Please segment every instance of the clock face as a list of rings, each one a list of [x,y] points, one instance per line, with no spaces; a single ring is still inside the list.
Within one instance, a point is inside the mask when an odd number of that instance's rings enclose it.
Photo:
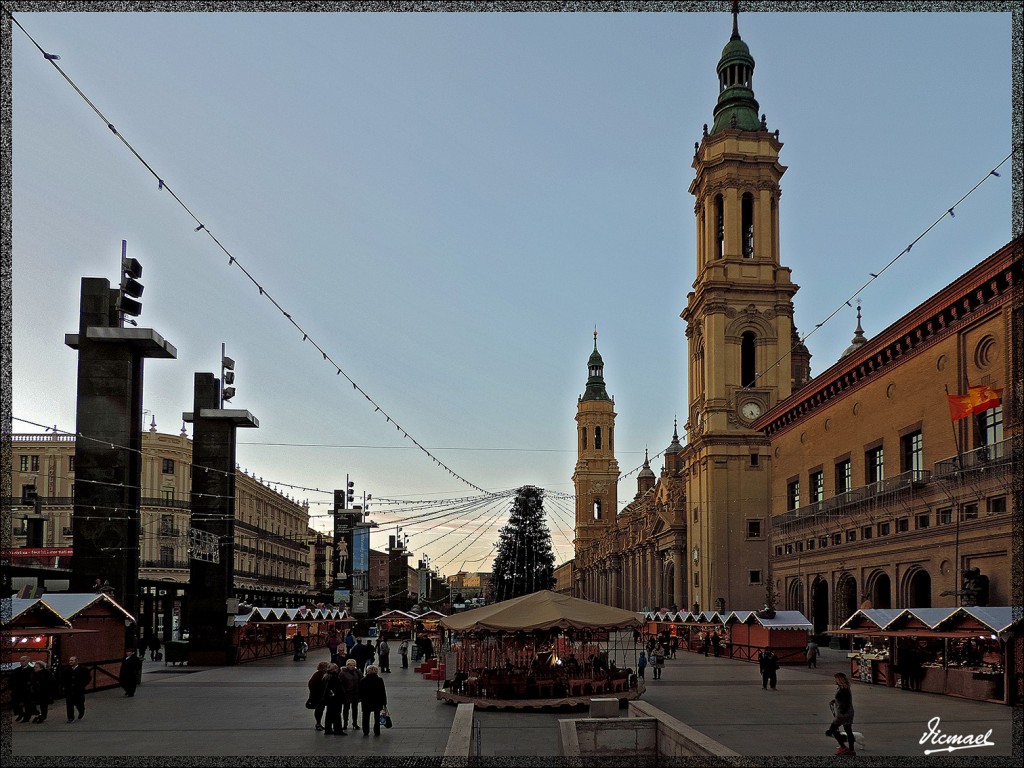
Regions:
[[[761,415],[762,411],[760,404],[750,401],[742,405],[741,412],[743,417],[748,420],[753,420],[757,418]]]

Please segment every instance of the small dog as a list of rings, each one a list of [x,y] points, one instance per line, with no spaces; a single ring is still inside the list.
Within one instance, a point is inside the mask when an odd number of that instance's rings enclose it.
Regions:
[[[864,734],[858,731],[853,731],[854,741],[854,748],[859,751],[866,750],[866,744]],[[842,746],[846,747],[847,738],[844,731],[840,731],[836,732],[831,728],[826,732],[826,736],[836,738],[840,741]]]

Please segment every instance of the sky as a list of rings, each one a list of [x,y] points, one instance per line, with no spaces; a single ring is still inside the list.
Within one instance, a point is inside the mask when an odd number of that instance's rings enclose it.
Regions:
[[[444,573],[488,569],[509,501],[487,497],[527,484],[544,487],[557,562],[571,558],[577,399],[584,390],[596,326],[608,391],[615,399],[620,501],[632,500],[645,449],[660,455],[687,414],[685,325],[680,317],[696,273],[691,161],[719,94],[715,67],[732,30],[728,12],[574,13],[15,13],[16,19],[206,228],[199,226],[16,26],[12,32],[13,432],[40,432],[39,424],[74,432],[77,358],[62,338],[77,329],[81,277],[119,278],[121,240],[144,267],[143,325],[177,346],[178,358],[146,362],[144,408],[161,432],[177,433],[191,404],[194,372],[219,372],[221,343],[236,362],[235,407],[252,411],[261,428],[238,433],[240,466],[310,505],[312,527],[328,529],[329,491],[352,479],[358,499],[369,493],[376,549],[401,527],[414,554]],[[739,29],[756,62],[752,84],[768,125],[782,140],[781,259],[798,285],[794,320],[803,335],[843,305],[843,311],[808,337],[812,375],[827,370],[851,341],[856,319],[844,302],[1011,152],[1011,15],[991,12],[921,13],[741,12]],[[1011,174],[1008,162],[861,294],[865,334],[872,337],[1011,239]]]

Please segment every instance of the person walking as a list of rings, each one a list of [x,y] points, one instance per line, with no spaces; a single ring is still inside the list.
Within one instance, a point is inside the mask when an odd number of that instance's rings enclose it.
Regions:
[[[719,657],[721,648],[721,638],[716,629],[711,636],[711,643],[713,648],[713,652],[715,657]]]
[[[77,719],[81,720],[84,716],[85,708],[85,694],[86,688],[91,681],[91,674],[88,669],[80,665],[76,656],[70,656],[67,665],[61,669],[61,682],[66,700],[67,723],[75,723],[75,713],[77,709]]]
[[[330,663],[338,664],[342,664],[338,650],[342,642],[336,630],[332,628],[329,632],[326,644],[330,653]]]
[[[356,640],[352,631],[353,630],[348,630],[344,639],[344,643],[346,648],[346,656],[351,659],[352,650],[356,644]]]
[[[340,677],[342,685],[343,699],[342,726],[343,730],[348,722],[354,731],[358,729],[359,685],[363,676],[358,668],[357,663],[354,659],[349,659],[340,671]]]
[[[664,648],[660,643],[655,649],[651,658],[653,669],[653,675],[654,679],[661,679],[664,667],[665,655]]]
[[[31,693],[31,684],[34,668],[26,654],[19,657],[19,666],[14,669],[10,676],[10,684],[12,708],[15,716],[15,722],[27,722],[37,714]]]
[[[709,653],[710,645],[710,635],[705,631],[701,633],[702,645],[702,650],[705,657],[708,657]]]
[[[678,637],[672,637],[670,642],[671,656],[672,659],[675,659],[679,644]]]
[[[409,643],[408,639],[403,639],[400,644],[399,649],[403,669],[408,669],[408,661]]]
[[[122,659],[119,671],[119,684],[125,690],[124,697],[133,697],[141,678],[143,664],[141,659],[134,648],[127,648],[125,652],[125,658]]]
[[[321,724],[325,708],[322,693],[323,680],[327,673],[330,663],[322,660],[317,666],[316,670],[309,679],[307,684],[309,693],[308,700],[314,704],[313,710],[315,721],[315,730],[320,731],[324,730],[324,726]]]
[[[762,687],[767,690],[769,683],[772,690],[776,690],[777,682],[778,659],[774,653],[768,648],[764,648],[759,654],[758,658],[760,671],[762,679]]]
[[[805,657],[807,662],[808,668],[816,668],[816,663],[819,652],[819,647],[813,638],[811,638],[808,643],[805,650]]]
[[[321,697],[325,710],[325,725],[324,729],[325,735],[347,735],[341,720],[341,713],[343,701],[343,694],[338,665],[329,663],[327,671],[321,682]]]
[[[379,641],[378,641],[376,649],[380,671],[383,673],[391,673],[389,662],[390,654],[390,647],[383,635]]]
[[[300,630],[299,632],[298,630],[291,640],[293,647],[293,661],[298,661],[305,658],[306,641]]]
[[[377,667],[371,664],[366,667],[365,674],[359,685],[359,697],[362,708],[362,729],[364,737],[369,735],[370,719],[372,716],[374,736],[380,736],[380,719],[382,710],[386,711],[387,700],[386,687]]]
[[[38,714],[30,721],[34,723],[42,723],[47,719],[48,709],[54,700],[56,686],[54,678],[43,662],[38,661],[33,665],[29,686],[32,707],[34,711],[38,710]]]
[[[645,671],[648,663],[648,659],[645,651],[641,649],[637,662],[637,675],[639,679],[645,679]]]
[[[152,661],[158,661],[162,659],[161,646],[161,642],[159,636],[155,633],[150,636],[148,644],[150,655]]]
[[[837,686],[836,694],[830,704],[834,718],[825,735],[835,737],[839,746],[834,754],[841,755],[855,755],[855,740],[852,726],[854,718],[854,710],[850,685],[848,678],[842,673],[837,673],[833,676]],[[839,733],[839,725],[845,730],[845,735]]]

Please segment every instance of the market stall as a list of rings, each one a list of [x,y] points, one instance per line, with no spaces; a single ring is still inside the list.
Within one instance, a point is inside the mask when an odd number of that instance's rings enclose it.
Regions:
[[[411,639],[414,629],[415,615],[399,610],[390,610],[372,620],[378,629],[378,637],[383,637],[395,639]]]
[[[756,662],[761,650],[768,648],[775,654],[780,664],[806,664],[805,652],[813,627],[809,620],[799,611],[733,611],[725,617],[723,645],[727,650],[722,654],[734,658]]]
[[[294,653],[291,639],[300,632],[311,650],[326,645],[329,630],[333,628],[343,637],[348,628],[355,623],[344,610],[323,608],[280,608],[258,607],[235,617],[233,632],[234,643],[238,648],[238,663],[269,657]]]
[[[850,636],[853,648],[850,654],[851,678],[866,683],[886,685],[979,700],[1011,704],[1016,704],[1014,680],[1009,676],[1014,667],[1022,620],[1014,620],[1011,607],[961,607],[893,610],[865,609],[858,611],[839,629],[829,634]]]
[[[719,633],[720,639],[724,628],[723,617],[713,611],[705,611],[698,613],[689,613],[681,624],[686,629],[687,641],[685,645],[681,642],[679,647],[685,650],[702,653],[705,639],[707,637],[709,642],[715,631]]]
[[[440,679],[437,698],[448,703],[471,702],[482,708],[539,708],[587,705],[591,696],[614,696],[621,699],[637,699],[645,689],[628,665],[634,663],[640,649],[633,634],[643,626],[642,618],[633,612],[597,604],[548,591],[543,591],[451,616],[440,622],[456,639],[445,653],[443,683]]]

